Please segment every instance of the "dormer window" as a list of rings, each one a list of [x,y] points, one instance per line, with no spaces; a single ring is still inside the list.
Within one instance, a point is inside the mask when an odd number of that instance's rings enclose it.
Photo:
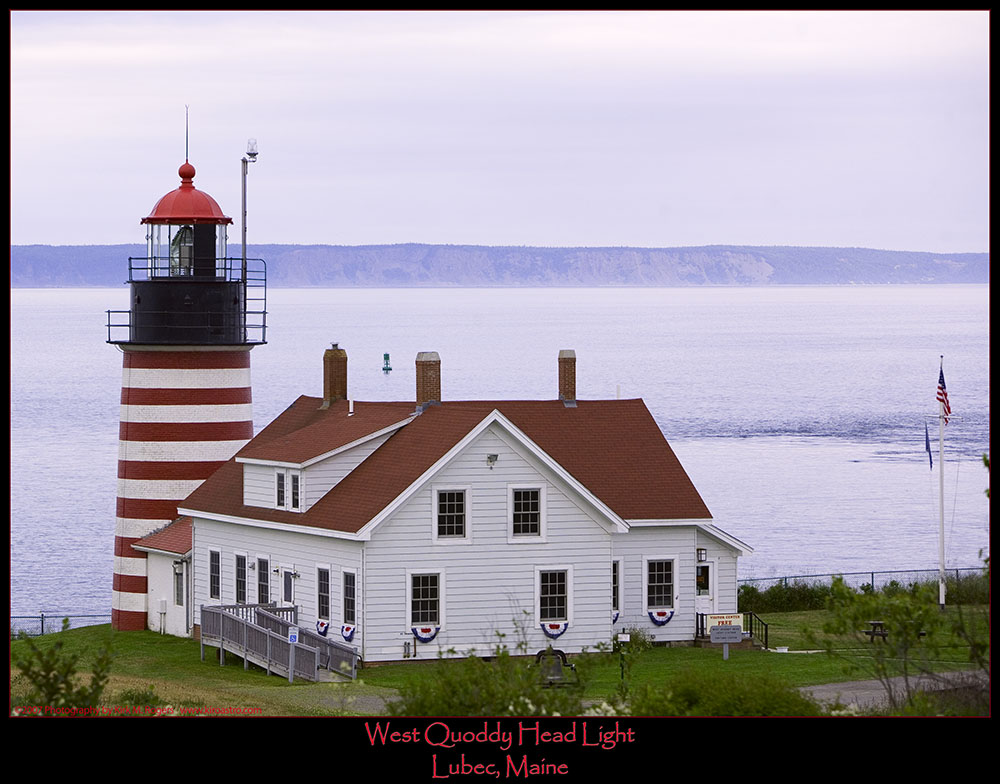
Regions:
[[[275,508],[291,511],[302,511],[301,502],[301,471],[294,469],[277,469],[275,476]]]

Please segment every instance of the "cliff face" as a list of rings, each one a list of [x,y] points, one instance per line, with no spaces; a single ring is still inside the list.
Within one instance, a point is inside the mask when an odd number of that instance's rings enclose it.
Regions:
[[[989,283],[989,253],[945,254],[849,248],[714,246],[679,248],[571,248],[470,246],[408,244],[375,246],[285,245],[251,245],[247,256],[266,259],[269,285],[281,287],[546,286],[676,286],[721,285],[755,286],[783,284]],[[146,253],[143,245],[81,246],[11,246],[11,287],[120,286],[126,275],[126,259]]]

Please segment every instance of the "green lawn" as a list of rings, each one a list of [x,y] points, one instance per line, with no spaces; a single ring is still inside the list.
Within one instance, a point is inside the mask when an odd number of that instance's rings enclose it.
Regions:
[[[368,714],[376,712],[371,697],[385,699],[410,680],[428,678],[442,662],[432,661],[374,666],[361,669],[357,683],[343,684],[289,682],[251,666],[246,672],[241,659],[230,655],[225,666],[219,666],[217,649],[206,648],[206,660],[201,662],[199,642],[147,632],[113,632],[108,625],[66,631],[36,639],[37,645],[47,647],[62,639],[65,651],[79,655],[81,672],[90,670],[100,648],[109,643],[115,656],[103,701],[109,706],[122,705],[129,692],[141,692],[151,685],[162,702],[176,707],[250,711],[272,716]],[[683,670],[772,676],[796,687],[858,679],[859,672],[845,667],[845,658],[834,658],[822,653],[795,652],[809,647],[804,628],[819,630],[826,615],[823,611],[768,614],[764,619],[770,626],[770,646],[789,646],[790,654],[731,648],[729,660],[724,662],[722,650],[685,647],[654,648],[637,657],[632,672],[632,683],[662,683]],[[615,654],[574,658],[585,682],[585,699],[598,700],[611,696],[620,683],[619,661]],[[21,705],[29,687],[11,660],[10,705]],[[940,661],[941,669],[959,668],[968,662],[967,649],[955,648]],[[24,641],[11,641],[11,656],[24,655],[28,647]],[[856,640],[837,641],[845,652],[861,651]]]

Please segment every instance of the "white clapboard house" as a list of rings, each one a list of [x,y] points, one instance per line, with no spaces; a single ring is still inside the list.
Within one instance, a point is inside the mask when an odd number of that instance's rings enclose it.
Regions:
[[[271,602],[299,606],[299,624],[325,627],[330,638],[349,641],[367,662],[435,657],[446,651],[490,653],[502,633],[510,648],[523,641],[532,654],[550,645],[569,653],[593,647],[628,627],[641,627],[657,642],[686,642],[696,637],[696,613],[735,613],[737,606],[737,557],[751,549],[718,527],[642,400],[576,400],[574,352],[559,353],[559,399],[542,401],[447,401],[441,397],[441,365],[436,351],[418,354],[416,402],[356,402],[347,399],[347,353],[335,346],[324,354],[324,398],[302,396],[179,505],[180,521],[136,544],[150,559],[149,627],[177,634],[198,633],[200,606]]]

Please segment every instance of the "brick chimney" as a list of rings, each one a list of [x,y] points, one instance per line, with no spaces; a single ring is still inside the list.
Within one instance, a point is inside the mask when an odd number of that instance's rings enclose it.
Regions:
[[[441,402],[441,365],[440,358],[437,352],[418,352],[416,359],[416,405],[419,410],[428,404]]]
[[[568,408],[576,405],[576,358],[575,351],[571,349],[566,350],[560,350],[558,357],[558,382],[559,398]]]
[[[326,350],[323,357],[323,374],[324,388],[322,409],[328,408],[333,402],[347,398],[347,356],[346,351],[338,347],[338,343],[332,343],[331,348]]]

